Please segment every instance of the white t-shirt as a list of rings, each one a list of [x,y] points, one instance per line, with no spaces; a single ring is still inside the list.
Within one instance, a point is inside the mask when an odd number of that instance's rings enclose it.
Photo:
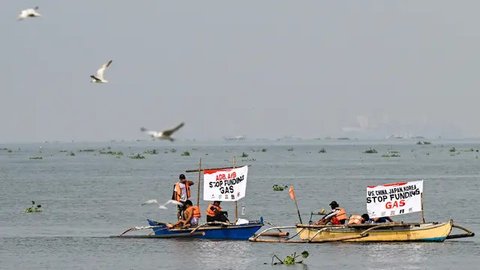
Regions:
[[[180,200],[181,202],[185,202],[188,198],[187,196],[187,192],[185,184],[181,183],[179,183],[179,185],[181,192],[181,196]]]

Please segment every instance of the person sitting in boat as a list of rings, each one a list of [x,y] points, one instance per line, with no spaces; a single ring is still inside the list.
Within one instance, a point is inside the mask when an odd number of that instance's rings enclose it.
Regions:
[[[183,212],[183,218],[178,221],[177,223],[172,226],[167,226],[175,228],[177,227],[186,228],[194,227],[198,226],[198,223],[201,216],[200,210],[198,206],[193,206],[193,203],[189,200],[188,199],[185,203],[185,209]]]
[[[208,205],[208,207],[206,211],[207,217],[207,222],[216,222],[214,221],[223,222],[229,222],[228,217],[227,219],[228,214],[226,211],[222,211],[222,209],[220,205],[221,201],[214,201],[213,203]]]
[[[341,225],[345,224],[347,219],[347,215],[345,209],[340,207],[338,203],[335,201],[333,201],[329,204],[332,210],[332,211],[326,215],[321,219],[314,224],[319,225],[324,225],[329,223],[333,225]]]
[[[384,217],[378,217],[373,219],[373,222],[378,223],[394,222],[390,217],[386,216]]]
[[[194,181],[187,180],[184,174],[180,174],[179,177],[179,182],[175,183],[173,190],[172,199],[182,203],[184,205],[178,205],[177,208],[177,219],[179,220],[181,219],[183,215],[183,211],[185,210],[185,202],[190,199],[191,195],[190,186],[194,185]]]

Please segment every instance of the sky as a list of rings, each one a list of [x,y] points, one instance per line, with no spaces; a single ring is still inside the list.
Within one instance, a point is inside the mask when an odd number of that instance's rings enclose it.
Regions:
[[[383,137],[388,135],[463,138],[480,136],[479,76],[480,18],[478,1],[320,1],[245,0],[241,1],[84,0],[80,1],[26,0],[22,1],[3,1],[0,11],[0,142],[81,141],[132,140],[148,138],[139,127],[161,130],[186,122],[174,137],[183,140],[204,140],[240,135],[250,138],[278,138],[286,136],[313,138],[332,136]],[[107,84],[93,84],[88,77],[110,58],[113,62],[106,74]],[[20,10],[37,6],[43,17],[17,21]]]

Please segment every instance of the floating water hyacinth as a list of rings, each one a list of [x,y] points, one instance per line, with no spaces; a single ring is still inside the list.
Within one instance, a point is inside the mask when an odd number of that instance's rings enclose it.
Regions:
[[[378,153],[378,151],[372,148],[367,149],[369,150],[367,150],[363,152],[369,154]]]
[[[393,150],[389,151],[385,154],[382,155],[382,157],[400,157],[400,155],[399,151],[398,151]]]
[[[276,185],[272,185],[274,186],[272,187],[274,191],[282,191],[288,188],[288,186],[286,185],[280,185],[274,184]]]
[[[100,150],[99,152],[100,154],[109,155],[119,156],[123,156],[123,152],[121,151],[114,151],[108,150],[110,151]]]
[[[149,154],[154,155],[158,154],[158,151],[155,149],[151,149],[153,150],[146,150],[145,149],[144,154]]]
[[[138,153],[139,154],[137,154],[130,156],[129,157],[129,158],[134,159],[145,159],[145,156],[142,155]]]
[[[186,151],[182,153],[181,156],[190,156],[190,152]]]
[[[93,149],[80,149],[79,152],[94,152],[97,150]]]
[[[25,213],[33,213],[42,212],[41,206],[42,207],[40,204],[36,205],[35,201],[32,201],[32,206],[28,208],[25,209]]]
[[[297,258],[304,259],[308,258],[309,254],[308,251],[303,251],[301,254],[297,255],[295,251],[293,254],[286,256],[283,260],[278,257],[277,255],[273,255],[272,258],[271,265],[285,264],[286,265],[302,264],[303,262],[303,260],[298,260],[297,262]],[[274,258],[278,260],[278,262],[274,262]]]

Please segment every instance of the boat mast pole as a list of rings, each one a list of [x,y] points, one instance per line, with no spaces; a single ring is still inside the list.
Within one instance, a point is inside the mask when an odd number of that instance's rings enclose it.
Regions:
[[[198,175],[198,179],[197,196],[197,207],[199,207],[200,199],[200,190],[201,182],[202,166],[202,161],[200,157],[199,164]]]
[[[424,209],[423,204],[423,191],[421,194],[421,206],[422,210],[421,212],[422,218],[422,222],[425,223]]]
[[[235,201],[235,224],[238,220],[238,201]],[[233,168],[237,167],[236,166],[236,163],[235,156],[233,158]]]

